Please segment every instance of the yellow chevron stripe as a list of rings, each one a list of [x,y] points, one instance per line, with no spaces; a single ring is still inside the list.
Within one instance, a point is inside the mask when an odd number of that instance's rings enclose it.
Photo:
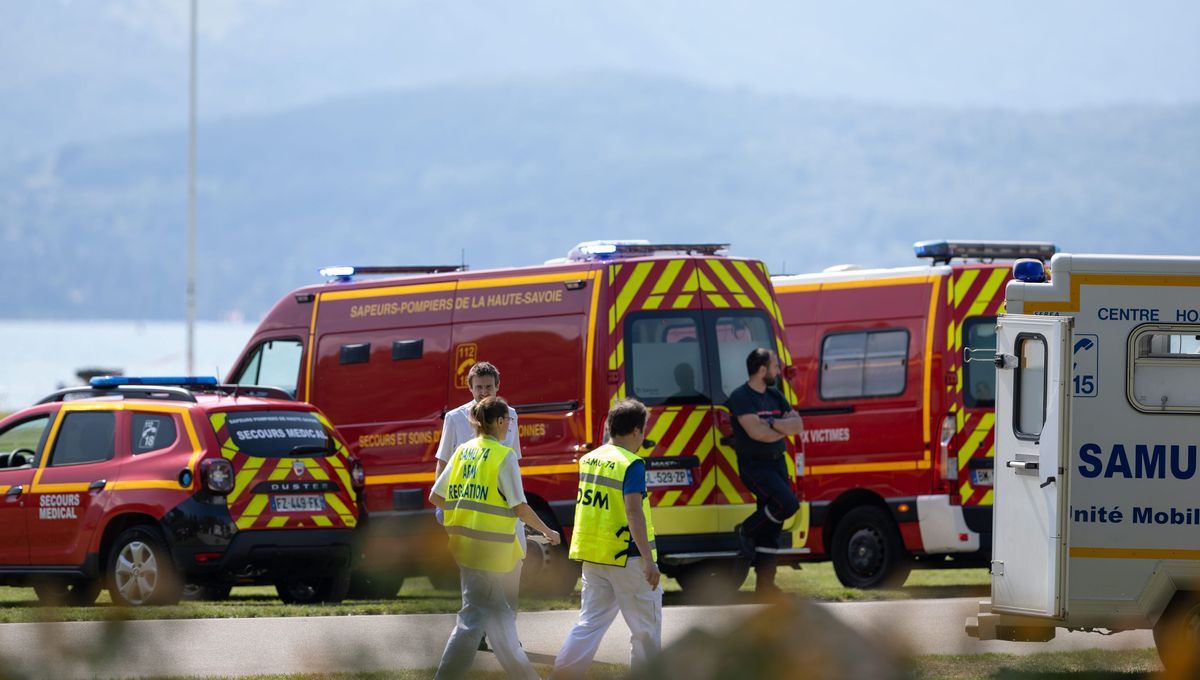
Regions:
[[[326,493],[324,496],[330,508],[340,515],[347,515],[351,514],[349,509],[345,505],[334,493]]]
[[[947,324],[947,328],[946,347],[950,348],[957,353],[960,341],[957,332],[956,324],[954,318],[949,318]]]
[[[268,528],[278,528],[284,526],[287,522],[289,518],[285,516],[277,516],[271,518],[268,522]]]
[[[1007,271],[1003,268],[993,270],[983,288],[971,306],[968,315],[973,316],[982,315],[997,293],[1007,275]]]
[[[744,293],[743,289],[737,282],[730,272],[726,267],[726,263],[715,260],[705,260],[709,267],[726,288],[728,292],[737,293]]]
[[[739,492],[723,471],[724,470],[716,469],[717,483],[718,487],[728,504],[738,504],[743,502]]]
[[[668,292],[682,268],[685,262],[684,260],[671,260],[667,264],[662,274],[654,286],[651,292],[654,295],[663,295]]]
[[[774,300],[765,287],[758,279],[744,261],[738,260],[732,263],[734,267],[741,275],[743,279],[750,287],[758,301],[773,317],[779,326],[783,325],[779,312]]]
[[[675,505],[682,493],[680,490],[672,490],[665,493],[655,507],[667,507]]]
[[[693,437],[696,431],[709,415],[709,411],[698,409],[690,413],[665,455],[677,456],[684,453],[683,449]]]
[[[654,266],[654,262],[641,262],[636,265],[618,295],[616,302],[616,318],[623,318],[632,301],[636,297]]]
[[[320,515],[315,515],[311,517],[311,518],[314,523],[321,527],[331,527],[333,524],[331,520],[328,517]]]
[[[735,294],[734,298],[738,306],[744,308],[750,308],[754,306],[753,302],[747,295],[743,294]]]
[[[665,297],[661,295],[649,295],[646,299],[641,309],[651,310],[658,309],[661,305]]]
[[[253,526],[254,522],[257,520],[257,515],[253,516],[243,514],[243,515],[238,518],[235,523],[240,530],[246,530]]]
[[[988,412],[983,415],[979,423],[958,452],[958,462],[959,470],[963,470],[967,463],[974,455],[994,425],[995,417],[993,412]]]
[[[249,516],[255,519],[260,514],[267,504],[268,497],[265,495],[257,495],[251,499],[243,513],[243,517]]]
[[[715,479],[717,471],[714,469],[702,480],[697,490],[688,501],[686,505],[700,505],[706,503],[708,499],[715,487],[716,481]]]
[[[707,296],[710,303],[716,308],[727,308],[731,305],[719,294],[711,293]]]
[[[959,279],[955,282],[954,289],[954,305],[956,309],[963,302],[965,297],[979,274],[980,270],[976,269],[968,269],[961,272]]]
[[[656,417],[650,431],[646,437],[654,441],[659,442],[679,412],[679,408],[668,408]]]
[[[275,469],[269,474],[268,479],[270,481],[278,481],[286,478],[290,472],[290,461],[286,465],[284,460],[280,459],[276,464]]]
[[[970,483],[969,478],[960,485],[960,493],[961,503],[965,505],[970,497],[974,493],[974,489]]]
[[[677,297],[672,305],[673,308],[678,309],[688,308],[691,305],[694,295],[686,294],[682,294]]]
[[[228,503],[231,505],[238,500],[263,464],[266,459],[254,457],[251,457],[242,468],[235,476],[235,488],[228,498]]]

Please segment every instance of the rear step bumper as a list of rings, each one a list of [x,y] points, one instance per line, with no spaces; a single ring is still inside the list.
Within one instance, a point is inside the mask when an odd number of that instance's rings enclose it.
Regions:
[[[968,618],[964,626],[968,636],[981,640],[994,640],[1044,642],[1051,640],[1055,637],[1056,629],[1053,621],[1044,618],[1023,616],[993,612],[990,599],[979,602],[979,612],[977,616]]]
[[[666,564],[679,565],[714,559],[734,559],[743,558],[739,551],[705,551],[703,552],[692,552],[676,553],[660,556],[659,561]],[[758,547],[757,553],[779,556],[788,556],[807,555],[812,551],[808,548],[781,548],[777,549]]]
[[[177,563],[188,576],[213,577],[230,576],[247,569],[262,570],[273,575],[286,574],[329,575],[352,565],[354,530],[343,529],[313,529],[242,531],[235,535],[225,549],[196,547],[177,548],[174,555]],[[219,558],[211,559],[213,551],[222,553]],[[202,561],[205,556],[210,557],[209,561]]]

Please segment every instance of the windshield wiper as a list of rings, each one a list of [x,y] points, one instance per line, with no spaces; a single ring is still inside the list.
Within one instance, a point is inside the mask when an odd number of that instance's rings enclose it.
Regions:
[[[317,445],[299,445],[292,448],[289,453],[289,457],[301,457],[306,456],[313,457],[321,455],[332,455],[333,451],[332,447]]]

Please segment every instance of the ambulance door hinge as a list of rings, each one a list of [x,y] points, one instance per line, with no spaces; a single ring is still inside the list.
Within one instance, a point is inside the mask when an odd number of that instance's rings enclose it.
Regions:
[[[998,560],[994,560],[990,562],[989,574],[1001,576],[1004,575],[1004,565],[1003,561]]]

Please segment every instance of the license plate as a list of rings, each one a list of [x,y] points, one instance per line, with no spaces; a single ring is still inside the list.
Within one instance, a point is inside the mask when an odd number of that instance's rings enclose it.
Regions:
[[[286,496],[271,496],[271,509],[276,512],[321,512],[325,510],[325,499],[318,495],[290,495]]]
[[[972,477],[972,484],[978,486],[993,486],[993,470],[981,469],[971,471]]]
[[[691,486],[692,482],[692,471],[689,469],[659,469],[655,470],[647,470],[646,476],[647,487]]]

